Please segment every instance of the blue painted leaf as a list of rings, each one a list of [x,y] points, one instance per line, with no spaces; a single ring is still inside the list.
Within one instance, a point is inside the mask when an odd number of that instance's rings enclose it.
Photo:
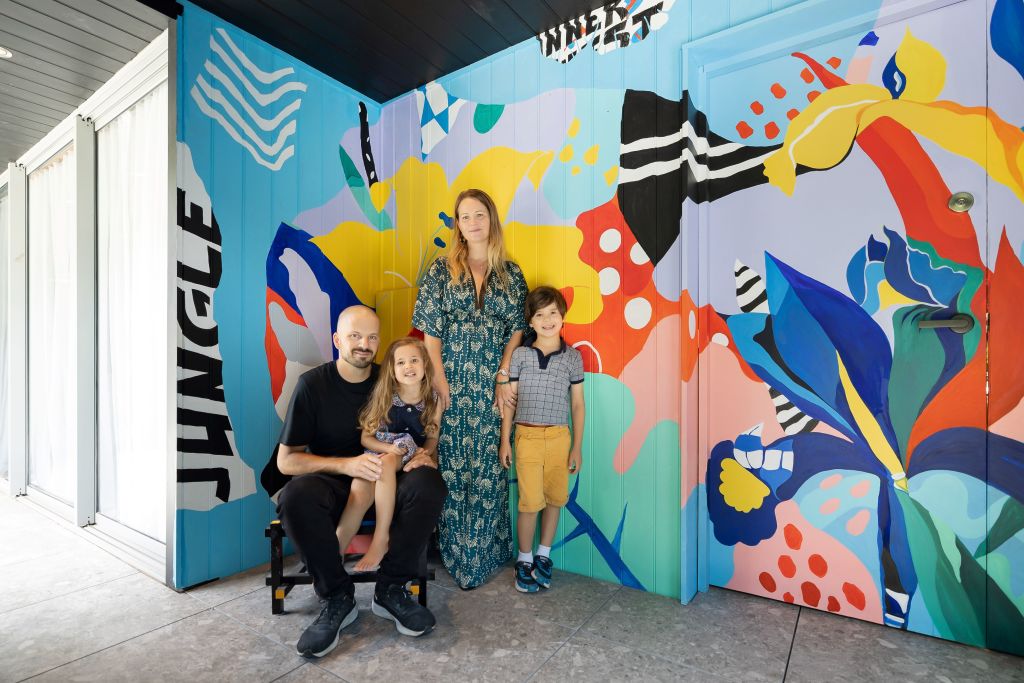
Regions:
[[[890,59],[883,71],[882,77],[883,85],[887,88],[894,99],[899,99],[906,86],[906,77],[896,64],[895,53]]]
[[[1024,79],[1024,0],[997,0],[992,12],[991,25],[991,45],[996,54],[1010,64]]]

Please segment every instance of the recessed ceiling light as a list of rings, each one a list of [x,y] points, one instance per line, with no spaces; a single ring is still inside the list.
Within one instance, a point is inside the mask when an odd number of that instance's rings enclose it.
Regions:
[[[13,53],[8,49],[4,47],[0,46],[0,58],[6,59],[10,59],[13,57]]]

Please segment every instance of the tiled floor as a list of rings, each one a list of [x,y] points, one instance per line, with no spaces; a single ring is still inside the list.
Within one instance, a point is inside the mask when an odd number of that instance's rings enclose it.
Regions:
[[[288,614],[272,616],[262,568],[177,594],[19,501],[0,495],[0,681],[226,681],[503,680],[516,681],[615,680],[724,682],[729,681],[1024,681],[1024,660],[722,590],[700,595],[688,607],[666,598],[564,573],[551,591],[527,597],[512,590],[510,568],[474,592],[458,591],[441,568],[430,590],[430,604],[439,621],[436,631],[419,639],[403,637],[389,623],[368,613],[370,585],[358,585],[357,598],[362,612],[333,653],[313,664],[295,655],[294,646],[302,628],[314,618],[319,607],[309,586],[296,588],[286,602]]]

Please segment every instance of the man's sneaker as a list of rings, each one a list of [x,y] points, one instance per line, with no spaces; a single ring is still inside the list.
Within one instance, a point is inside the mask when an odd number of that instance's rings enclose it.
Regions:
[[[533,566],[532,577],[540,587],[546,589],[550,588],[553,568],[553,563],[548,556],[537,555],[535,558]]]
[[[434,617],[428,609],[417,602],[403,584],[390,584],[382,589],[378,588],[375,592],[371,606],[372,613],[394,622],[398,631],[404,635],[411,636],[419,636],[433,629],[436,622]]]
[[[539,587],[532,574],[533,564],[523,561],[518,561],[515,565],[515,587],[517,591],[525,593],[534,593],[538,591]]]
[[[340,638],[340,633],[342,629],[352,623],[358,617],[358,610],[353,595],[344,594],[326,599],[323,607],[317,619],[304,631],[297,644],[296,648],[299,655],[306,657],[322,657],[335,648]]]

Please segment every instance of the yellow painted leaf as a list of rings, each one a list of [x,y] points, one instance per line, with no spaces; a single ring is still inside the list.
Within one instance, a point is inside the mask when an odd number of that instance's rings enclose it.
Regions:
[[[770,183],[778,187],[787,194],[792,194],[795,184],[797,164],[817,169],[832,168],[845,157],[854,141],[860,125],[860,118],[866,108],[879,102],[891,100],[887,89],[873,85],[857,84],[834,88],[821,94],[792,120],[787,130],[783,145],[764,161],[765,173]]]
[[[900,101],[931,102],[938,98],[944,88],[947,66],[944,56],[931,44],[916,37],[907,29],[903,39],[895,54],[896,65],[906,78],[906,86],[900,97]]]

